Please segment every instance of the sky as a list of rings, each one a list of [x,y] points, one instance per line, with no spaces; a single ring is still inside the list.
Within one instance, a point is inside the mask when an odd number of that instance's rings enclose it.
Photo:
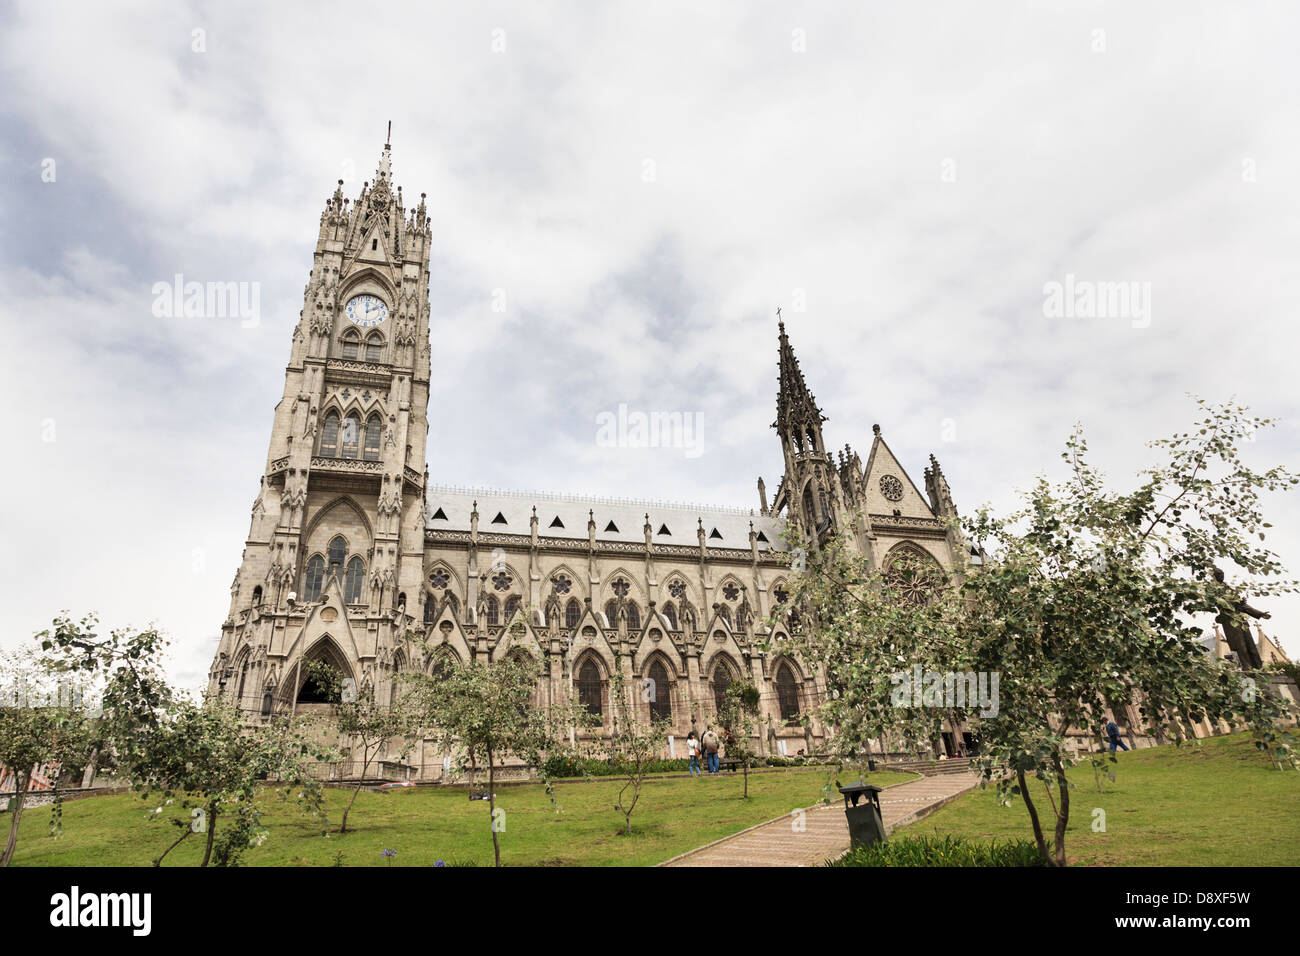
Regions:
[[[824,414],[827,445],[868,452],[875,423],[917,483],[931,453],[941,462],[959,509],[1009,508],[1039,474],[1062,477],[1059,453],[1076,422],[1114,486],[1126,489],[1156,456],[1144,443],[1186,428],[1198,417],[1191,396],[1240,402],[1279,423],[1245,447],[1248,464],[1300,468],[1295,316],[1300,289],[1300,77],[1293,50],[1300,10],[1282,3],[629,4],[72,4],[9,3],[0,16],[0,202],[7,240],[0,248],[0,376],[15,432],[0,479],[5,547],[0,550],[0,647],[18,646],[62,611],[98,614],[103,627],[158,625],[172,638],[171,675],[186,686],[202,686],[226,614],[324,204],[340,178],[352,198],[373,174],[391,121],[393,173],[409,208],[426,192],[433,233],[430,476],[439,483],[757,506],[757,477],[774,492],[783,465],[774,432],[778,309]],[[699,447],[633,448],[597,441],[597,421],[620,408],[699,415]],[[176,277],[257,290],[256,318],[158,316],[153,288]],[[1300,497],[1266,498],[1271,543],[1289,569],[1300,567]],[[1054,313],[1051,284],[1131,293],[1087,315]],[[1300,597],[1260,600],[1289,655],[1300,654]]]

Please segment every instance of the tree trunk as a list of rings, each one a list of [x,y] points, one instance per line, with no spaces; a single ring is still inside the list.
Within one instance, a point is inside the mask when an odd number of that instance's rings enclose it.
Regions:
[[[189,836],[192,832],[187,825],[183,829],[180,837],[175,841],[158,857],[153,860],[152,865],[156,868],[160,867],[162,860],[177,846]]]
[[[744,790],[743,795],[746,800],[748,797],[748,779],[749,761],[746,759],[743,764],[744,784]]]
[[[488,769],[488,781],[490,820],[494,851],[494,866],[501,867],[499,841],[495,824],[494,777],[494,765],[492,748],[489,744],[487,749]]]
[[[1061,761],[1059,751],[1053,751],[1053,762],[1056,772],[1060,795],[1055,832],[1055,851],[1056,865],[1063,867],[1067,865],[1064,844],[1069,815],[1070,806],[1069,787],[1064,768]]]
[[[211,856],[214,840],[217,818],[216,804],[213,802],[208,805],[207,837],[204,855],[200,867],[208,867]]]
[[[1051,865],[1052,859],[1048,851],[1038,815],[1035,807],[1029,794],[1024,772],[1018,769],[1017,778],[1021,794],[1030,816],[1035,839],[1041,856],[1044,861]]]
[[[15,851],[20,819],[23,807],[23,803],[30,781],[30,774],[19,774],[15,771],[15,791],[13,813],[8,839],[0,863],[0,868],[8,867]]]
[[[342,815],[341,821],[340,834],[346,833],[348,815],[364,782],[365,771],[368,769],[369,759],[368,751],[363,747],[363,763],[359,780],[357,785],[354,789],[352,796]]]

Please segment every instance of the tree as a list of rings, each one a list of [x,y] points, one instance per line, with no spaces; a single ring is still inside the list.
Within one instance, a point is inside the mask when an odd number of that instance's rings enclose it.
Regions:
[[[1266,595],[1294,589],[1293,582],[1276,580],[1283,568],[1267,548],[1259,494],[1295,486],[1297,479],[1280,467],[1257,473],[1240,461],[1238,443],[1269,423],[1232,404],[1210,408],[1199,402],[1207,416],[1189,431],[1152,443],[1165,460],[1143,472],[1140,485],[1126,494],[1107,490],[1102,475],[1088,463],[1086,441],[1077,429],[1065,446],[1070,477],[1058,486],[1040,478],[1018,511],[999,519],[984,508],[965,524],[971,539],[989,545],[990,560],[965,580],[963,638],[977,668],[1000,674],[999,712],[981,723],[982,752],[978,762],[986,781],[996,779],[1004,801],[1018,795],[1024,801],[1041,856],[1051,865],[1066,865],[1065,836],[1071,810],[1067,769],[1076,763],[1062,744],[1070,731],[1090,727],[1100,740],[1100,727],[1113,705],[1139,701],[1143,724],[1182,743],[1189,725],[1204,719],[1246,722],[1279,766],[1295,762],[1291,743],[1279,728],[1280,704],[1234,668],[1209,656],[1195,619],[1230,612],[1239,595]],[[1031,776],[1040,781],[1054,817],[1049,840],[1029,785]],[[1248,575],[1239,585],[1218,582],[1213,569],[1230,561]]]
[[[264,838],[256,803],[258,786],[270,776],[278,777],[312,813],[320,813],[320,785],[309,768],[325,756],[306,735],[284,723],[248,729],[238,711],[215,703],[202,707],[179,697],[164,677],[162,659],[167,642],[156,629],[119,629],[101,637],[93,614],[76,623],[64,613],[37,636],[44,652],[43,663],[53,673],[101,681],[103,718],[97,722],[96,744],[111,752],[117,766],[143,795],[161,794],[166,802],[152,812],[155,819],[179,796],[183,808],[201,811],[187,820],[178,822],[184,832],[154,863],[195,832],[207,834],[202,866],[235,864],[243,850]],[[216,839],[218,819],[231,817],[220,840]]]
[[[936,677],[964,670],[970,658],[962,649],[959,632],[961,602],[954,585],[934,561],[907,550],[895,555],[884,568],[877,568],[866,557],[847,548],[843,539],[835,536],[810,555],[792,541],[793,573],[786,601],[773,609],[770,625],[784,625],[790,636],[765,646],[819,666],[825,676],[829,693],[817,713],[829,733],[828,745],[842,766],[859,764],[869,758],[873,741],[905,750],[918,749],[936,735],[945,713],[959,722],[976,701],[964,702],[946,701],[941,682],[935,694]]]
[[[39,666],[32,654],[5,654],[0,671],[0,765],[14,773],[15,785],[8,836],[0,861],[0,867],[8,867],[15,852],[20,821],[34,774],[43,767],[51,774],[55,797],[51,831],[57,834],[61,818],[60,780],[88,761],[96,733],[95,723],[81,708],[67,684],[56,682],[49,671]]]
[[[638,720],[617,656],[610,682],[610,696],[614,711],[612,732],[607,745],[609,758],[618,769],[623,782],[614,808],[625,815],[625,834],[631,835],[631,817],[639,800],[645,778],[658,755],[671,728],[670,722],[652,718],[647,724]],[[652,685],[643,690],[645,694],[662,690]]]
[[[729,758],[739,760],[742,764],[744,779],[744,797],[748,799],[748,772],[757,752],[754,742],[757,726],[760,696],[758,688],[749,680],[737,680],[728,685],[722,710],[718,716],[726,741],[726,753]]]
[[[504,810],[499,817],[495,795],[495,770],[498,762],[515,757],[539,771],[549,796],[554,804],[553,786],[546,772],[546,758],[570,723],[571,704],[561,703],[548,710],[532,705],[539,673],[535,662],[509,657],[490,663],[478,661],[451,664],[432,674],[406,675],[416,693],[424,724],[443,749],[458,755],[461,768],[472,768],[480,762],[487,763],[489,819],[496,867],[501,865],[499,833],[504,829]]]
[[[343,739],[360,747],[362,759],[357,781],[341,819],[340,833],[346,833],[349,813],[364,783],[368,768],[382,750],[394,741],[398,742],[397,756],[401,759],[410,753],[420,728],[414,698],[409,695],[397,695],[388,706],[381,706],[375,701],[373,693],[344,692],[341,672],[322,661],[309,661],[306,666],[309,677],[323,690],[331,704],[337,730]]]
[[[320,780],[312,770],[325,756],[309,737],[283,721],[250,729],[238,708],[214,701],[204,705],[182,702],[147,736],[130,771],[134,787],[147,799],[152,796],[163,799],[150,816],[159,816],[179,798],[181,808],[191,811],[186,819],[172,821],[182,832],[152,864],[158,867],[169,852],[193,834],[205,834],[205,849],[200,865],[235,866],[244,851],[263,842],[267,832],[260,822],[259,790],[268,779],[278,781],[277,794],[285,801],[292,792],[298,804],[319,819],[323,814]],[[218,838],[218,822],[229,819]]]

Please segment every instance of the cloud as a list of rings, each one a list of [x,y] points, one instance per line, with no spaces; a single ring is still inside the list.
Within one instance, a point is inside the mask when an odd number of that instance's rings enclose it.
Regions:
[[[1249,448],[1260,463],[1297,465],[1295,350],[1298,83],[1288,46],[1298,19],[1289,9],[1038,7],[1005,19],[963,4],[855,12],[810,5],[603,7],[562,3],[410,6],[359,20],[352,5],[132,4],[90,8],[46,1],[10,7],[2,37],[5,184],[0,195],[21,240],[0,253],[5,376],[18,430],[2,489],[11,543],[0,567],[15,596],[4,605],[6,643],[42,627],[58,608],[98,609],[109,624],[156,619],[176,640],[176,674],[200,681],[225,613],[324,202],[341,176],[350,196],[370,177],[391,118],[395,173],[409,207],[425,191],[433,224],[433,381],[429,463],[432,480],[757,505],[756,476],[775,488],[782,462],[772,433],[778,305],[828,422],[827,443],[867,448],[876,421],[915,478],[934,451],[965,511],[986,500],[1004,506],[1055,458],[1074,421],[1084,423],[1097,458],[1121,484],[1147,460],[1143,442],[1187,425],[1194,409],[1183,393],[1241,400],[1284,424]],[[596,447],[596,414],[619,406],[704,414],[706,454]],[[259,284],[261,323],[152,317],[151,285],[175,276]],[[1043,285],[1066,277],[1151,283],[1152,321],[1046,319]],[[1292,567],[1300,556],[1300,510],[1293,497],[1272,503],[1277,548]],[[1300,654],[1300,600],[1267,601],[1288,652]],[[41,182],[42,159],[57,160],[57,181]]]

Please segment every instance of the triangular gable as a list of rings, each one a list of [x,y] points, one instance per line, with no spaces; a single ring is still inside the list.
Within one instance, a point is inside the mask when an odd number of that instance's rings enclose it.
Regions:
[[[879,433],[877,433],[864,472],[864,496],[869,514],[893,515],[896,509],[905,517],[932,518],[936,517],[924,495],[917,487]],[[897,502],[887,498],[881,487],[881,480],[890,475],[900,482],[903,496]]]
[[[540,665],[545,661],[541,642],[537,638],[534,628],[530,624],[522,608],[515,612],[507,623],[491,655],[493,661],[503,660],[512,650],[521,649],[527,652]],[[516,629],[521,633],[515,634]]]
[[[342,599],[342,584],[337,576],[327,575],[319,603],[312,605],[297,637],[286,653],[288,659],[293,660],[296,656],[309,650],[322,637],[328,634],[350,661],[355,663],[364,655],[348,619],[347,608]],[[334,619],[329,621],[324,620],[328,608],[334,612]]]
[[[572,647],[569,654],[570,663],[577,660],[582,651],[593,647],[605,660],[612,660],[615,655],[612,647],[607,640],[603,623],[604,615],[599,614],[589,607],[584,607],[584,611],[573,630],[574,636]],[[589,628],[595,631],[594,635],[584,635],[583,631]]]
[[[441,611],[433,624],[428,630],[428,636],[425,644],[423,665],[426,670],[433,656],[440,648],[447,646],[454,650],[462,662],[468,662],[472,657],[471,648],[460,623],[449,604],[444,601]],[[450,623],[450,628],[444,628],[444,623]]]

